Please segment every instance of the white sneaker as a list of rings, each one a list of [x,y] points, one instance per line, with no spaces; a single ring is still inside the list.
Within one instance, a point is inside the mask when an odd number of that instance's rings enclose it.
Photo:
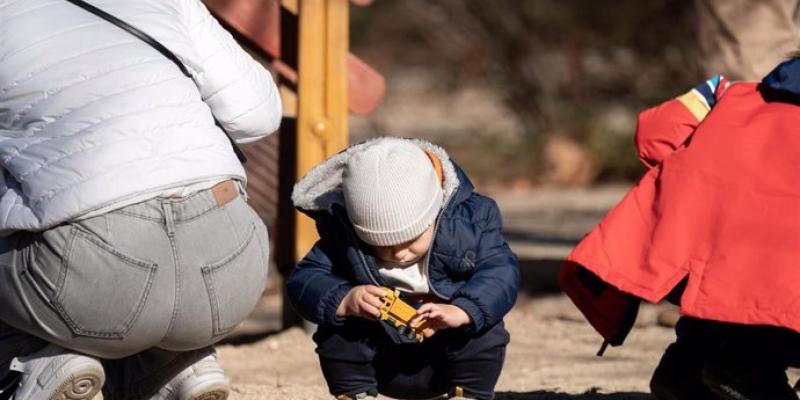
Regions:
[[[105,380],[105,375],[102,365],[97,359],[87,356],[70,352],[58,346],[51,344],[41,350],[26,356],[14,358],[11,363],[10,370],[22,373],[19,384],[11,399],[16,400],[90,400],[99,394]]]
[[[149,400],[227,400],[230,390],[230,383],[218,361],[215,353],[200,360],[191,366],[183,370],[169,382],[153,397]]]

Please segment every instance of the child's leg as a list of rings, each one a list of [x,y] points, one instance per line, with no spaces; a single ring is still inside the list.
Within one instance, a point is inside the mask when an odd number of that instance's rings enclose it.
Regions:
[[[330,393],[336,396],[344,395],[352,399],[361,394],[375,396],[379,393],[396,398],[427,398],[446,393],[451,387],[445,384],[443,355],[446,341],[428,340],[420,344],[397,343],[387,331],[394,329],[376,321],[353,320],[343,327],[332,327],[320,326],[314,337],[320,359],[321,368],[328,385]]]
[[[687,317],[681,317],[675,328],[677,339],[667,348],[651,378],[650,387],[652,393],[660,400],[705,399],[714,397],[702,382],[702,372],[705,365],[718,352],[724,336],[723,325],[715,322]]]
[[[764,363],[772,368],[783,370],[797,363],[800,349],[800,334],[785,328],[762,326],[737,326],[736,333],[723,344],[723,353],[739,354],[742,358]]]
[[[696,359],[707,360],[718,352],[722,342],[729,335],[729,331],[723,323],[688,317],[681,317],[675,327],[676,337],[676,344],[686,351],[691,353]]]
[[[323,374],[328,384],[330,393],[336,396],[345,395],[352,398],[361,393],[376,396],[378,392],[400,398],[419,398],[435,396],[452,390],[457,386],[463,388],[467,397],[478,399],[493,399],[494,388],[502,367],[509,336],[502,323],[478,336],[469,336],[459,330],[443,331],[421,344],[393,344],[381,325],[371,321],[352,321],[343,327],[331,327],[321,326],[314,336]]]
[[[376,329],[378,324],[373,321],[349,320],[345,326],[338,327],[320,326],[312,338],[317,345],[316,351],[319,356],[321,368],[331,394],[335,396],[345,395],[351,398],[363,393],[376,396],[378,392],[378,386],[375,370],[372,364],[377,352],[374,337],[382,332]]]
[[[445,374],[445,361],[444,352],[446,344],[435,340],[427,340],[422,343],[395,345],[385,347],[380,349],[376,357],[374,364],[376,370],[379,392],[393,398],[432,398],[447,393],[451,387],[448,383]]]
[[[729,332],[718,353],[705,367],[703,373],[703,382],[722,399],[745,400],[749,399],[796,400],[797,396],[789,383],[785,372],[787,367],[795,361],[797,348],[800,343],[800,334],[784,329],[773,327],[735,325],[729,324],[725,326]]]
[[[463,391],[463,397],[475,399],[492,399],[494,395],[494,389],[504,363],[505,351],[510,338],[502,322],[487,331],[477,336],[465,335],[461,330],[454,330],[450,332],[443,331],[442,334],[448,334],[441,339],[447,339],[445,375],[450,391],[459,386]]]

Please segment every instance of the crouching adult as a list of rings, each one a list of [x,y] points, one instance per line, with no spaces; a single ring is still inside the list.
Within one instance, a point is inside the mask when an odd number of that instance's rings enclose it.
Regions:
[[[0,231],[0,399],[92,399],[103,389],[106,398],[225,399],[230,385],[211,348],[247,316],[260,297],[266,281],[268,251],[267,232],[263,223],[245,201],[245,173],[231,143],[259,140],[276,129],[282,113],[273,78],[244,52],[198,0],[91,0],[91,4],[148,34],[177,56],[173,61],[142,39],[69,1],[29,0],[0,0],[3,17],[0,50]]]

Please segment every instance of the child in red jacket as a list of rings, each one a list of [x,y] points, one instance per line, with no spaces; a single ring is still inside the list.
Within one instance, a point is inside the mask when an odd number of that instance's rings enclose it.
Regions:
[[[680,305],[683,317],[676,329],[678,340],[668,348],[651,382],[652,391],[661,400],[706,399],[798,399],[786,380],[785,368],[798,359],[792,350],[800,348],[800,288],[796,287],[800,274],[795,262],[800,256],[800,169],[796,167],[800,156],[800,59],[795,58],[780,65],[760,83],[728,83],[723,77],[715,77],[682,96],[641,113],[636,138],[640,158],[650,169],[636,186],[572,252],[562,272],[561,285],[596,328],[613,345],[621,344],[634,321],[639,298],[655,303],[669,297]]]

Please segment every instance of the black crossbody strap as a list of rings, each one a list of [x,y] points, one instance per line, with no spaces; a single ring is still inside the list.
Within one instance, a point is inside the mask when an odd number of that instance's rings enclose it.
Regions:
[[[175,64],[186,77],[193,79],[185,65],[168,49],[158,41],[139,29],[96,7],[81,0],[65,0],[101,18],[106,20],[141,40],[152,47]],[[246,156],[234,141],[218,120],[214,117],[215,124],[223,131],[229,140],[238,159],[243,165],[247,160]]]

